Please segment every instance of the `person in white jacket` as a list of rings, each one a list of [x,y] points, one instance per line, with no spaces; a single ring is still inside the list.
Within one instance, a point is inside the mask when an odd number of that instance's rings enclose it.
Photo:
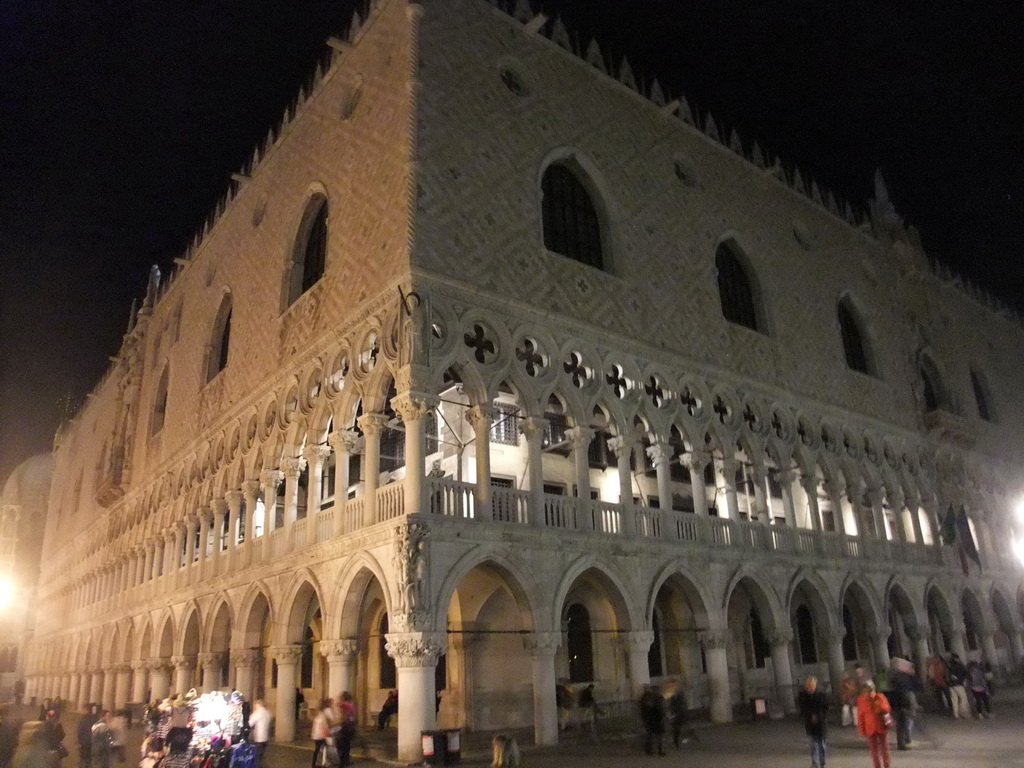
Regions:
[[[323,699],[317,712],[312,722],[311,737],[314,743],[314,750],[312,759],[311,768],[328,765],[328,760],[321,760],[321,754],[327,747],[332,737],[331,729],[337,720],[330,699]]]
[[[267,743],[269,741],[272,716],[260,698],[254,701],[253,709],[248,721],[250,728],[250,739],[256,748],[257,758],[257,768],[262,768],[263,758]]]

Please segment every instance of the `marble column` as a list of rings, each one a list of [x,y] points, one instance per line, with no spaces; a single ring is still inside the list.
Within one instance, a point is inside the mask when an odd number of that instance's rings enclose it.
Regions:
[[[622,633],[623,642],[627,656],[632,698],[634,700],[638,699],[643,690],[650,682],[649,663],[648,656],[655,634],[651,631],[634,631]]]
[[[829,499],[832,510],[833,519],[836,532],[843,535],[846,535],[846,527],[843,514],[842,499],[845,487],[841,479],[832,479],[825,482],[824,489]]]
[[[275,530],[278,500],[278,489],[285,476],[280,470],[274,469],[261,471],[260,479],[263,487],[264,497],[264,525],[263,536],[268,535]]]
[[[406,465],[404,509],[406,514],[420,514],[429,511],[425,495],[425,464],[426,446],[425,421],[432,408],[433,398],[411,393],[407,393],[392,399],[392,406],[404,424],[406,436],[405,441],[405,459]]]
[[[763,461],[755,461],[752,468],[752,479],[754,491],[754,498],[753,511],[759,521],[766,525],[770,525],[772,521],[772,517],[769,503],[767,497],[766,488],[768,473]]]
[[[305,459],[294,457],[289,457],[281,460],[281,467],[285,480],[284,505],[284,527],[287,532],[292,526],[298,518],[299,479],[306,466]]]
[[[491,504],[490,430],[493,419],[493,409],[488,405],[478,405],[467,409],[465,419],[473,427],[476,465],[476,484],[474,493],[475,519],[486,521],[494,519]]]
[[[174,540],[173,549],[172,568],[174,572],[180,571],[182,567],[182,562],[184,555],[184,551],[186,547],[187,527],[183,522],[178,522],[174,528]]]
[[[877,485],[868,485],[866,491],[871,507],[873,521],[877,538],[884,540],[888,539],[883,506],[883,497],[881,488]]]
[[[445,649],[446,635],[442,633],[407,632],[387,634],[386,650],[395,661],[398,675],[399,707],[398,716],[398,760],[407,763],[418,762],[423,759],[420,732],[436,728],[435,699],[435,670],[438,659]]]
[[[994,635],[991,632],[980,635],[983,662],[989,663],[994,671],[999,667],[998,657],[994,641]]]
[[[527,465],[524,478],[525,484],[524,490],[529,491],[529,523],[538,527],[544,527],[546,523],[545,506],[543,486],[543,457],[542,440],[545,423],[545,419],[534,417],[527,417],[519,421],[518,428],[525,439],[527,447]],[[586,525],[578,521],[578,525],[589,528],[593,525]]]
[[[320,641],[320,652],[326,659],[328,663],[328,689],[325,693],[335,700],[341,693],[347,691],[352,692],[354,685],[353,666],[358,650],[358,641],[354,639]]]
[[[132,671],[131,703],[142,703],[147,701],[148,668],[145,662],[137,660],[130,663]]]
[[[128,663],[116,665],[116,679],[113,700],[113,709],[123,709],[127,703],[130,692],[131,677],[132,671]]]
[[[775,631],[767,638],[771,647],[776,686],[779,692],[781,707],[787,715],[796,712],[796,702],[794,690],[795,683],[792,670],[790,652],[790,646],[793,639],[792,631]]]
[[[254,671],[260,656],[259,651],[255,649],[233,649],[230,654],[230,659],[235,667],[235,688],[247,699],[254,699],[257,687],[254,678]]]
[[[380,475],[380,440],[381,434],[388,420],[384,414],[378,413],[365,413],[359,417],[358,423],[364,437],[363,474],[363,510],[362,527],[368,527],[376,524],[377,520],[376,502]]]
[[[104,681],[105,676],[104,670],[98,669],[94,669],[91,676],[91,684],[89,694],[89,701],[94,702],[101,705],[103,701]]]
[[[192,677],[195,666],[195,658],[188,656],[176,656],[171,658],[171,662],[175,670],[174,683],[175,692],[184,693],[188,691],[193,685]]]
[[[701,633],[700,639],[704,648],[710,704],[710,718],[712,722],[719,723],[731,722],[733,718],[727,653],[728,641],[728,632],[724,630],[709,630]]]
[[[224,497],[228,507],[228,523],[226,541],[226,548],[229,552],[235,550],[241,533],[239,529],[239,524],[243,500],[243,493],[237,490],[230,490],[225,492]]]
[[[186,519],[185,523],[186,527],[185,556],[185,568],[188,572],[196,558],[196,541],[198,522],[198,516],[194,514],[190,514]]]
[[[887,497],[893,514],[894,526],[897,538],[901,542],[907,542],[908,540],[905,523],[903,496],[902,490],[896,489],[887,489]]]
[[[240,532],[242,537],[243,543],[248,543],[253,541],[255,537],[255,514],[259,499],[259,494],[261,487],[260,480],[244,480],[241,487],[244,502],[245,514],[244,531]],[[247,547],[251,552],[251,546]]]
[[[719,509],[719,516],[726,517],[735,520],[739,520],[739,512],[736,485],[736,475],[739,465],[737,461],[734,457],[724,457],[722,461],[722,472],[725,490],[725,497],[727,509],[727,515],[722,515]]]
[[[556,678],[554,657],[561,642],[561,632],[536,632],[524,637],[525,648],[530,652],[532,661],[533,687],[534,740],[537,745],[555,745],[558,741],[558,722],[556,696]]]
[[[228,505],[225,499],[221,498],[213,499],[211,506],[212,510],[211,537],[212,541],[211,548],[211,559],[215,569],[220,558],[221,553],[224,548],[224,531],[225,521],[228,511]]]
[[[589,451],[590,445],[595,435],[595,431],[587,427],[576,426],[566,431],[566,438],[571,444],[574,469],[574,474],[577,491],[577,497],[581,499],[586,508],[590,508],[591,494],[592,487],[590,478]]]
[[[167,697],[170,691],[170,677],[167,664],[169,662],[164,658],[157,658],[149,661],[148,666],[150,673],[150,682],[151,698],[155,700],[159,701]]]
[[[704,470],[710,460],[710,454],[702,450],[696,450],[691,452],[685,457],[680,459],[688,469],[695,514],[707,516],[708,512],[707,491],[704,476]]]
[[[302,456],[308,468],[308,476],[306,506],[306,513],[307,517],[316,515],[320,511],[322,503],[323,470],[325,464],[331,453],[330,447],[325,445],[308,445],[303,449]]]
[[[199,654],[199,661],[202,671],[202,690],[206,692],[221,690],[224,681],[221,678],[224,659],[224,654],[216,652],[207,652]]]
[[[672,499],[670,469],[670,464],[672,460],[674,451],[673,446],[664,442],[657,442],[646,449],[646,453],[654,465],[656,474],[656,482],[659,499],[659,509],[671,512],[672,508]]]
[[[333,530],[334,536],[340,536],[345,530],[345,509],[348,498],[348,491],[350,484],[350,456],[356,453],[359,442],[359,434],[353,430],[340,430],[332,432],[329,438],[329,443],[335,452],[334,505],[334,523]]]
[[[888,638],[891,632],[889,627],[885,626],[874,630],[869,633],[873,646],[873,652],[876,672],[881,669],[888,669],[890,666],[890,658],[888,650]]]
[[[792,486],[795,480],[795,473],[791,470],[778,472],[777,479],[781,487],[782,503],[787,527],[795,528],[797,526]]]
[[[204,568],[209,556],[210,546],[209,547],[210,532],[212,525],[212,510],[208,507],[200,507],[197,511],[197,515],[199,519],[198,560],[201,569],[205,569]]]
[[[828,663],[833,699],[838,700],[841,683],[846,664],[843,648],[843,642],[845,635],[845,629],[839,629],[828,636]]]
[[[636,514],[633,500],[632,485],[632,471],[630,467],[630,460],[634,446],[633,440],[620,436],[608,439],[608,446],[616,456],[619,484],[619,501],[622,511],[622,533],[628,536],[636,535]]]
[[[811,529],[817,531],[822,530],[821,517],[818,502],[818,480],[816,476],[812,475],[802,475],[800,481],[802,487],[806,496],[808,508],[808,514],[811,524]]]
[[[302,648],[298,645],[275,646],[271,650],[277,663],[276,716],[276,729],[275,742],[290,742],[296,739],[296,691],[298,680],[298,666],[302,653]]]

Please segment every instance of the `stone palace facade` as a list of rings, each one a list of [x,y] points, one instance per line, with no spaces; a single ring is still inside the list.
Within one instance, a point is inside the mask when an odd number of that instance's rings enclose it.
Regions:
[[[281,741],[296,737],[296,690],[310,703],[348,688],[368,722],[391,688],[399,688],[398,754],[417,759],[422,728],[532,726],[538,743],[557,741],[555,681],[595,682],[599,700],[625,707],[648,680],[679,681],[692,708],[724,722],[750,697],[765,696],[776,711],[792,711],[795,688],[807,673],[833,683],[851,666],[953,651],[1007,668],[1023,660],[1024,583],[1015,550],[1024,409],[1016,387],[1024,341],[1021,323],[934,268],[877,181],[875,199],[862,212],[666,95],[655,82],[639,86],[627,63],[608,63],[595,43],[577,52],[562,24],[477,0],[376,0],[254,155],[169,279],[156,273],[108,374],[57,437],[34,640],[27,661],[28,694],[118,706],[189,689],[231,687],[269,701]],[[963,506],[983,568],[938,540],[949,505]]]

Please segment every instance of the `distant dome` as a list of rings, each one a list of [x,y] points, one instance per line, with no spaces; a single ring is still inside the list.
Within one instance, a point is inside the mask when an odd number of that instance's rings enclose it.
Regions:
[[[52,453],[33,456],[18,465],[8,478],[0,495],[0,504],[20,505],[24,510],[45,514],[54,463]]]

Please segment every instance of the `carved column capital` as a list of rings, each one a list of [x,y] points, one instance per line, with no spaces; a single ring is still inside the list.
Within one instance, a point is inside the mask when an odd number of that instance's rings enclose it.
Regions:
[[[634,447],[635,442],[633,439],[621,436],[617,436],[609,439],[607,442],[609,448],[615,455],[618,460],[624,456],[628,456]]]
[[[211,503],[211,507],[215,515],[223,516],[228,512],[229,508],[227,500],[224,498],[214,498]]]
[[[358,652],[359,647],[357,639],[336,639],[321,641],[319,647],[321,655],[329,660],[340,660],[346,663],[350,662],[354,658]]]
[[[237,666],[244,668],[254,666],[260,660],[261,656],[259,649],[233,649],[230,654],[231,661]]]
[[[883,626],[878,628],[870,630],[867,634],[872,641],[878,643],[887,641],[891,633],[891,628],[887,626]]]
[[[546,424],[546,420],[542,418],[532,416],[528,416],[519,420],[517,426],[518,432],[528,439],[536,435],[542,435]]]
[[[654,641],[654,635],[653,631],[633,631],[620,634],[620,641],[633,652],[647,653]]]
[[[330,447],[326,445],[307,445],[302,452],[302,458],[306,461],[307,465],[321,464],[328,459],[331,453]]]
[[[153,672],[158,672],[163,670],[170,666],[171,666],[171,660],[166,657],[158,657],[149,659],[144,662],[147,669]]]
[[[279,470],[265,470],[260,473],[260,481],[264,489],[268,491],[276,491],[280,485],[284,478],[284,474]]]
[[[331,433],[328,438],[329,445],[338,453],[343,453],[353,454],[358,451],[359,439],[359,435],[355,430],[337,430]]]
[[[210,667],[217,666],[223,663],[225,656],[222,652],[205,652],[198,655],[198,660],[203,667]]]
[[[704,469],[711,460],[711,455],[709,451],[702,449],[696,449],[691,451],[686,455],[680,458],[680,462],[684,464],[691,472],[703,472]]]
[[[766,638],[769,644],[773,649],[781,646],[786,647],[793,641],[794,635],[792,631],[788,629],[780,629],[768,633]]]
[[[562,633],[558,632],[535,632],[523,637],[524,648],[535,656],[553,656],[562,643]]]
[[[429,397],[418,393],[404,393],[391,399],[391,405],[395,412],[404,423],[421,420],[427,416],[436,403],[436,398]]]
[[[407,668],[420,667],[431,667],[435,666],[439,657],[446,651],[446,637],[445,633],[409,632],[407,633],[387,633],[386,638],[386,649],[388,653],[394,660],[397,667]]]
[[[381,413],[365,413],[358,418],[357,422],[364,435],[369,436],[379,434],[384,428],[388,421],[388,417]]]
[[[592,441],[596,433],[594,429],[588,427],[576,426],[569,429],[565,432],[566,437],[574,450],[583,447],[587,447]]]
[[[196,657],[181,655],[170,657],[171,665],[177,669],[189,669],[195,667]]]
[[[281,470],[287,480],[296,480],[306,467],[306,460],[300,457],[287,457],[281,460]]]
[[[729,642],[729,633],[725,630],[706,630],[699,633],[699,639],[705,650],[706,651],[727,649]]]
[[[258,495],[261,489],[261,481],[249,479],[242,482],[241,489],[244,494],[256,496]]]
[[[242,492],[238,490],[230,490],[225,492],[224,498],[229,508],[237,508],[241,505],[243,498]]]
[[[302,647],[298,645],[271,646],[270,651],[272,656],[279,666],[297,665],[301,659],[302,653]]]
[[[667,466],[673,457],[674,449],[670,444],[658,442],[645,449],[647,454],[655,466],[663,465]]]
[[[465,413],[465,418],[468,423],[475,428],[489,427],[493,420],[494,410],[492,406],[488,405],[477,405],[467,409]]]

